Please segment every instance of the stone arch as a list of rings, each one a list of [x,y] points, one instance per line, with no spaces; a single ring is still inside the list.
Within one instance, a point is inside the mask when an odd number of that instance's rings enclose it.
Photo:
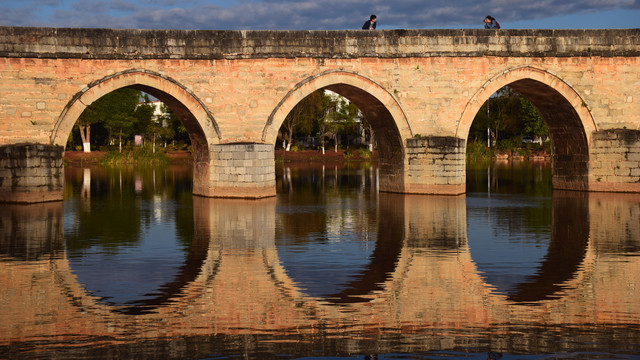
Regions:
[[[392,124],[387,124],[388,131],[395,130],[403,140],[412,136],[412,132],[405,113],[398,101],[380,84],[362,75],[342,70],[330,70],[309,77],[295,85],[278,104],[271,114],[263,130],[262,140],[266,143],[275,143],[278,131],[287,116],[297,103],[314,91],[324,88],[335,92],[349,99],[367,116],[371,116],[373,121],[392,120]]]
[[[476,92],[464,108],[456,133],[457,137],[466,140],[473,121],[480,108],[491,95],[504,86],[509,86],[530,100],[536,107],[542,115],[547,125],[552,143],[553,187],[559,189],[588,190],[588,172],[589,150],[592,134],[598,129],[585,101],[573,87],[556,75],[548,71],[530,66],[522,66],[505,71],[489,80]]]
[[[275,144],[279,128],[296,104],[314,91],[321,89],[327,89],[337,93],[347,98],[358,107],[374,129],[378,147],[379,179],[379,190],[384,191],[404,191],[403,171],[405,140],[412,137],[412,130],[407,118],[406,113],[396,98],[380,84],[369,78],[356,73],[342,70],[330,70],[309,77],[295,85],[278,104],[272,112],[263,130],[262,141],[271,144]]]
[[[218,143],[220,138],[219,128],[212,115],[200,99],[189,89],[170,77],[152,71],[141,69],[131,69],[112,74],[89,84],[75,95],[65,107],[55,124],[50,139],[50,144],[64,146],[73,127],[83,110],[89,105],[104,95],[120,88],[129,87],[147,92],[165,103],[179,116],[188,132],[194,149],[195,162],[207,160],[209,156],[208,147],[209,143]]]

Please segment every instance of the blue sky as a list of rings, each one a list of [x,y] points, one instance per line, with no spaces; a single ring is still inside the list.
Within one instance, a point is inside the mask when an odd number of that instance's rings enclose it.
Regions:
[[[230,30],[247,29],[306,30],[359,29],[371,13],[378,15],[379,29],[462,28],[482,28],[482,18],[489,14],[497,18],[503,28],[559,29],[612,28],[640,28],[640,0],[492,0],[488,1],[468,0],[248,0],[6,0],[0,0],[0,25],[11,26],[84,27],[158,29],[213,29]]]

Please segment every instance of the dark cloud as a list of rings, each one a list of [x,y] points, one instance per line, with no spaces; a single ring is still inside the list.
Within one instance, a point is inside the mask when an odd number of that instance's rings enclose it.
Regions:
[[[615,9],[640,9],[640,0],[525,0],[434,0],[426,2],[422,0],[329,0],[325,1],[309,0],[221,0],[213,2],[204,0],[183,1],[179,0],[73,0],[70,7],[56,9],[64,3],[60,0],[26,0],[13,7],[5,7],[0,16],[0,25],[39,25],[77,27],[212,29],[358,29],[371,13],[378,15],[379,28],[479,27],[484,16],[490,14],[504,22],[541,19],[566,15],[595,13]]]

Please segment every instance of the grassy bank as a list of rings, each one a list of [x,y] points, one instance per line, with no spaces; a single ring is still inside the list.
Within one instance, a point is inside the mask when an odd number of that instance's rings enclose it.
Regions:
[[[466,159],[467,163],[485,163],[490,162],[494,159],[515,159],[550,158],[550,143],[546,143],[542,145],[536,144],[524,144],[520,146],[504,147],[496,147],[490,148],[486,146],[486,144],[478,142],[471,142],[467,144],[466,155]]]
[[[100,162],[103,165],[111,165],[134,164],[156,165],[168,163],[168,158],[163,152],[157,151],[154,152],[151,146],[141,146],[143,147],[123,148],[121,152],[117,149],[112,149],[104,156]]]

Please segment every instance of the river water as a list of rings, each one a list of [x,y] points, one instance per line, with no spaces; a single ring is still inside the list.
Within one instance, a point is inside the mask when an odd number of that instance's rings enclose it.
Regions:
[[[213,199],[191,196],[191,167],[123,168],[65,168],[65,201],[31,205],[2,205],[0,212],[0,358],[387,359],[486,359],[488,351],[502,353],[503,359],[640,359],[640,195],[552,191],[550,164],[543,162],[494,163],[491,168],[467,169],[467,194],[460,196],[419,196],[377,192],[377,169],[371,165],[277,166],[277,197],[260,200]]]

